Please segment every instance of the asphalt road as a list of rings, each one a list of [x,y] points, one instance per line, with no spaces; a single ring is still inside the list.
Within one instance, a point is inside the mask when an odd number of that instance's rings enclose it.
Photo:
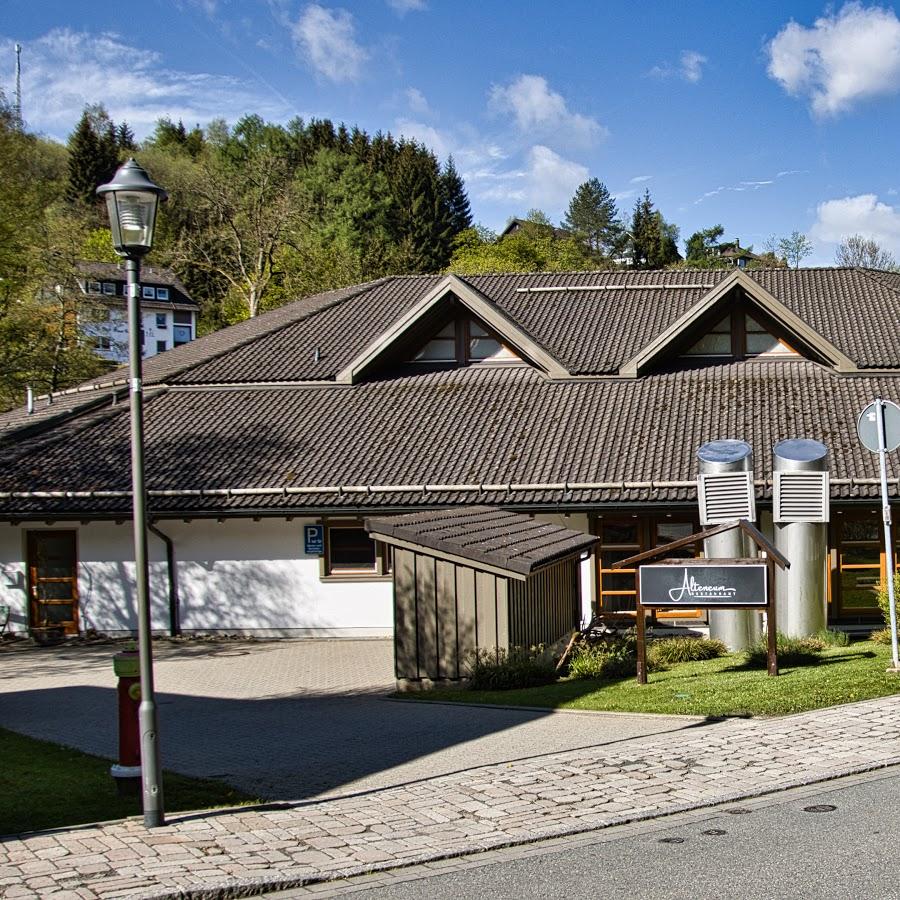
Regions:
[[[900,770],[890,769],[728,806],[580,836],[576,838],[445,861],[443,869],[419,867],[331,886],[317,885],[317,896],[346,895],[374,900],[410,900],[442,898],[508,900],[527,898],[642,898],[682,900],[765,898],[843,898],[900,898]],[[268,895],[279,900],[310,895],[293,891]],[[389,879],[386,886],[373,887],[372,878]]]

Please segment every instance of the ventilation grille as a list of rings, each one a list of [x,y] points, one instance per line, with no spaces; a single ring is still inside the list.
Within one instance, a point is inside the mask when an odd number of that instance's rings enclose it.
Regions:
[[[775,523],[824,523],[829,521],[829,483],[828,472],[774,472],[773,519]]]
[[[755,522],[755,498],[751,471],[726,473],[704,473],[699,476],[698,488],[701,523],[705,525],[716,524],[741,519]]]

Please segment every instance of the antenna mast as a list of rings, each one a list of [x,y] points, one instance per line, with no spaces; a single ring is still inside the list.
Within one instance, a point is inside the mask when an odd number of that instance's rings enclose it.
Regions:
[[[15,124],[18,130],[22,130],[23,125],[22,114],[21,91],[21,54],[22,46],[18,41],[15,45],[16,61],[15,90],[15,105],[14,109],[15,119]]]

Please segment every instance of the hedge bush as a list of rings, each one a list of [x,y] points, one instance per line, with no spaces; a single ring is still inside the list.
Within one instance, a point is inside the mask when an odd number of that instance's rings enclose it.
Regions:
[[[817,661],[826,645],[823,641],[815,637],[793,638],[778,631],[776,639],[776,649],[779,665],[804,665]],[[755,667],[766,667],[768,658],[767,639],[765,635],[760,638],[746,651],[748,664]]]
[[[508,649],[482,649],[471,654],[467,660],[470,675],[468,687],[474,690],[506,690],[539,686],[553,683],[557,678],[555,661],[542,645],[528,648],[516,647]]]
[[[651,659],[659,663],[668,664],[706,660],[725,656],[728,652],[726,645],[721,641],[713,639],[698,637],[676,637],[654,640],[648,645],[648,663]]]

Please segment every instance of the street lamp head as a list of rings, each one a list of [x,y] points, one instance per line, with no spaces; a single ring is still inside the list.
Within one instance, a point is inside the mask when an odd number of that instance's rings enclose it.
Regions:
[[[122,257],[140,257],[147,253],[152,247],[158,201],[167,199],[166,191],[151,181],[146,172],[132,157],[118,169],[111,182],[97,187],[97,193],[106,198],[111,226],[114,250]]]

